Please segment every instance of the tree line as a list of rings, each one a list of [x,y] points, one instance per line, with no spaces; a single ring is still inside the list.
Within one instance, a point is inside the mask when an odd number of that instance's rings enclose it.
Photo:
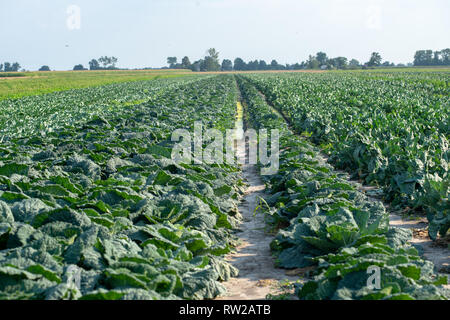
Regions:
[[[106,56],[101,56],[101,57],[97,59],[93,59],[87,64],[89,65],[89,69],[84,67],[83,64],[78,64],[73,67],[74,72],[75,71],[92,70],[115,70],[119,69],[116,67],[117,61],[118,63],[118,58],[113,56],[110,57]]]
[[[172,69],[189,69],[195,72],[220,71],[246,71],[269,70],[290,70],[313,69],[331,70],[336,69],[363,69],[377,67],[405,67],[406,65],[401,63],[397,64],[385,60],[384,62],[379,52],[373,52],[367,62],[362,63],[355,59],[348,60],[348,58],[342,56],[331,58],[324,52],[319,52],[314,55],[310,55],[308,59],[299,63],[291,64],[279,64],[275,59],[268,63],[264,60],[257,60],[245,62],[242,58],[237,58],[232,61],[225,58],[220,64],[219,57],[219,53],[215,48],[211,48],[207,52],[204,58],[191,63],[189,57],[185,56],[179,64],[177,57],[168,57],[167,60],[168,67]],[[446,66],[450,65],[450,49],[445,49],[440,51],[424,50],[417,51],[415,55],[414,62],[414,66],[428,66],[437,65]],[[407,65],[412,66],[412,64]]]
[[[329,58],[325,52],[319,52],[314,55],[310,55],[308,59],[299,63],[282,65],[273,59],[269,64],[264,60],[257,60],[245,62],[242,58],[237,58],[232,61],[225,58],[220,64],[219,53],[215,48],[211,48],[207,52],[205,57],[192,63],[187,55],[178,63],[177,57],[167,57],[168,68],[173,69],[189,69],[195,72],[222,71],[245,71],[268,70],[290,70],[313,69],[322,69],[326,70],[337,69],[352,69],[373,67],[380,66],[391,67],[396,65],[388,61],[383,62],[380,54],[376,52],[372,53],[368,62],[361,64],[358,60],[354,59],[349,60],[345,57],[341,57]]]
[[[190,59],[186,55],[179,64],[177,57],[167,57],[167,63],[170,69],[190,69],[196,72],[214,71],[218,71],[222,70],[223,63],[220,65],[219,58],[219,52],[214,48],[210,48],[207,52],[204,58],[191,63]]]
[[[21,67],[19,63],[17,62],[12,63],[8,62],[3,62],[5,63],[0,64],[0,72],[18,72]]]
[[[116,65],[119,59],[111,55],[111,57],[106,56],[102,56],[97,59],[92,59],[89,63],[89,69],[92,70],[114,70],[118,69]],[[17,72],[22,66],[17,62],[13,63],[7,62],[3,62],[5,63],[0,64],[0,72]],[[89,70],[80,64],[76,64],[73,69],[74,71],[85,70]],[[37,71],[51,71],[50,67],[47,65],[42,65]]]
[[[308,59],[299,63],[291,64],[281,64],[274,60],[268,63],[264,60],[255,60],[246,62],[241,58],[237,57],[234,61],[227,59],[219,61],[219,53],[214,47],[206,51],[205,57],[192,63],[187,55],[178,63],[177,57],[167,57],[167,63],[170,69],[189,69],[195,72],[220,71],[246,71],[269,70],[290,70],[313,69],[331,70],[334,69],[362,69],[374,67],[405,67],[404,64],[395,64],[388,61],[384,61],[378,52],[373,52],[367,62],[361,63],[355,59],[348,60],[347,58],[342,56],[331,58],[324,52],[318,52],[313,55],[309,55]],[[450,66],[450,48],[438,51],[428,50],[419,50],[415,52],[413,64],[408,64],[408,66]],[[89,61],[89,70],[117,70],[116,66],[118,61],[116,57],[101,56],[100,58]],[[20,70],[21,66],[18,62],[5,62],[0,64],[0,72],[16,72]],[[88,70],[81,64],[76,64],[73,69],[74,71]],[[44,65],[37,71],[50,71],[50,66]]]
[[[450,49],[448,48],[440,51],[424,50],[420,50],[416,51],[414,58],[414,66],[450,66]]]
[[[89,69],[92,70],[113,70],[117,69],[116,65],[119,59],[113,56],[112,57],[104,56],[103,56],[97,59],[92,59],[89,63]]]

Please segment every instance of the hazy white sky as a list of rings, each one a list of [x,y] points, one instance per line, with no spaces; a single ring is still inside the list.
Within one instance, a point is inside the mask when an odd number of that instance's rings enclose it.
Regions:
[[[76,64],[83,63],[86,67],[89,60],[104,55],[113,55],[119,57],[119,67],[157,67],[165,65],[167,56],[176,56],[180,59],[187,54],[193,62],[203,56],[208,48],[215,47],[220,53],[220,58],[234,59],[239,56],[245,60],[263,59],[269,62],[275,58],[280,63],[293,63],[306,60],[309,54],[324,50],[330,57],[341,56],[357,59],[361,62],[368,61],[371,52],[378,51],[385,60],[396,62],[411,62],[416,49],[431,49],[436,50],[450,47],[450,1],[446,0],[224,0],[13,0],[0,0],[0,61],[19,61],[24,68],[34,70],[45,64],[56,70],[70,69]],[[80,12],[78,21],[77,7]]]

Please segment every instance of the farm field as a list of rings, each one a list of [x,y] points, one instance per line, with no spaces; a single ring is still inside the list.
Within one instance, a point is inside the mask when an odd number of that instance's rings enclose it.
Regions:
[[[191,70],[102,70],[98,71],[61,71],[39,72],[5,73],[0,73],[0,101],[6,99],[11,99],[66,90],[84,88],[109,84],[116,83],[164,78],[171,78],[189,74]]]
[[[94,112],[95,116],[82,123],[75,121],[51,132],[19,137],[7,136],[0,149],[0,200],[1,212],[0,295],[2,299],[61,299],[65,298],[112,299],[212,298],[223,290],[217,281],[226,279],[236,272],[220,260],[220,255],[229,250],[229,229],[235,224],[234,209],[239,182],[237,168],[229,166],[177,166],[170,160],[171,148],[170,133],[180,126],[189,128],[195,120],[206,119],[212,128],[223,129],[234,122],[236,92],[223,87],[233,88],[232,78],[215,77],[192,81],[188,85],[182,80],[169,84],[164,79],[146,83],[148,90],[141,90],[141,97],[147,101],[100,114],[89,108],[84,112]],[[79,274],[81,283],[80,288],[68,285],[72,274]],[[35,98],[48,100],[49,95]],[[138,83],[129,83],[133,88]]]
[[[49,86],[41,90],[28,86],[22,98],[0,90],[0,162],[0,299],[92,299],[96,300],[211,299],[226,295],[223,283],[240,274],[225,257],[239,245],[235,232],[243,223],[238,209],[246,184],[239,164],[178,164],[171,157],[174,144],[170,137],[177,128],[193,131],[196,120],[223,133],[235,127],[239,102],[243,105],[246,128],[280,130],[280,169],[276,174],[262,177],[266,189],[260,210],[264,212],[268,228],[276,231],[270,245],[278,270],[311,270],[292,285],[292,295],[299,299],[406,299],[448,299],[447,275],[422,256],[419,248],[410,244],[412,230],[390,226],[389,211],[394,210],[428,216],[429,236],[434,240],[446,239],[450,224],[449,205],[449,73],[440,70],[425,72],[352,72],[195,75],[167,74],[158,79],[148,80],[148,76],[126,75],[112,79],[82,79],[65,87]],[[381,290],[367,287],[367,269],[375,266],[382,270]],[[355,183],[376,186],[382,198],[375,198],[356,187]],[[39,79],[15,79],[10,81],[43,81]]]
[[[124,107],[149,101],[153,94],[160,93],[168,86],[173,86],[184,81],[188,81],[189,77],[182,77],[179,82],[162,79],[110,84],[106,86],[64,91],[50,94],[26,97],[19,100],[11,99],[0,101],[0,139],[10,136],[20,136],[52,131],[59,127],[73,123],[86,121],[95,116],[109,115],[119,112]]]
[[[256,85],[273,105],[284,114],[297,133],[306,135],[315,143],[320,145],[330,157],[329,161],[338,168],[349,171],[354,179],[361,179],[364,183],[384,187],[385,199],[414,211],[426,212],[430,223],[429,233],[432,239],[436,239],[439,233],[444,236],[450,227],[449,202],[450,178],[448,172],[450,153],[449,147],[450,129],[449,73],[429,73],[358,73],[291,76],[287,75],[270,77],[249,76],[250,81]]]
[[[420,258],[417,249],[407,243],[413,235],[410,230],[390,226],[388,213],[382,202],[373,199],[357,189],[354,183],[350,183],[346,175],[337,171],[320,156],[320,150],[305,139],[293,133],[282,116],[273,108],[267,104],[263,96],[247,77],[240,77],[238,81],[245,100],[248,106],[249,121],[254,126],[279,129],[281,133],[280,149],[285,150],[280,153],[280,169],[278,174],[266,178],[270,196],[265,199],[270,209],[270,222],[275,225],[289,225],[280,230],[270,245],[277,258],[277,265],[284,268],[302,270],[313,267],[315,275],[297,288],[296,293],[300,299],[317,300],[330,299],[434,299],[444,297],[449,294],[440,292],[431,283],[448,282],[445,276],[436,278],[431,263]],[[369,265],[377,265],[383,270],[382,291],[374,292],[366,288],[367,269]]]

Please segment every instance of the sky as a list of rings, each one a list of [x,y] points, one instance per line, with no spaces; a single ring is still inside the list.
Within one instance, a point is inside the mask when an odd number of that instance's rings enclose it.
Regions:
[[[274,58],[280,63],[294,63],[306,60],[310,54],[323,50],[330,57],[343,56],[365,62],[369,60],[371,52],[379,52],[384,60],[399,63],[412,62],[415,51],[421,49],[439,50],[450,47],[450,1],[445,0],[222,0],[9,0],[0,0],[0,63],[5,61],[18,62],[27,70],[35,70],[44,65],[49,65],[52,70],[67,70],[80,63],[86,66],[91,59],[105,55],[119,57],[118,66],[123,68],[164,67],[168,56],[177,56],[180,61],[187,54],[192,62],[204,56],[208,48],[214,47],[219,51],[221,59],[232,59],[240,57],[246,61],[263,59],[269,62]]]

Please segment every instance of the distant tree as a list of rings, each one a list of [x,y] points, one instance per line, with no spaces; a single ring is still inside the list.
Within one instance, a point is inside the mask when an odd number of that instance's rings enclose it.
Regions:
[[[320,64],[316,57],[311,55],[310,54],[308,61],[307,60],[307,65],[308,69],[318,69],[320,65]]]
[[[201,70],[201,65],[203,64],[203,60],[197,60],[199,61],[195,61],[191,66],[190,69],[195,72],[200,72]]]
[[[105,69],[110,65],[111,61],[109,57],[105,56],[103,56],[98,59],[98,61],[101,65],[102,63],[102,68]]]
[[[243,59],[239,58],[236,58],[234,61],[234,70],[239,71],[247,70],[246,69],[247,66]]]
[[[11,63],[7,62],[5,62],[4,65],[4,70],[5,72],[9,72],[12,71],[11,67]]]
[[[441,54],[442,64],[445,65],[450,65],[450,49],[448,48],[446,49],[441,50]]]
[[[259,63],[258,69],[261,70],[267,70],[268,67],[266,62],[264,60],[260,60]]]
[[[4,71],[3,70],[3,64],[0,64],[0,72]]]
[[[348,59],[345,57],[337,57],[336,59],[338,64],[338,68],[342,69],[346,69],[348,66]]]
[[[183,67],[181,68],[188,69],[191,67],[191,63],[189,57],[185,56],[182,60],[181,66]]]
[[[217,60],[210,56],[206,56],[204,59],[202,64],[201,65],[201,71],[211,72],[218,71],[220,70],[221,66],[218,62]]]
[[[337,58],[330,59],[329,62],[330,65],[338,69],[346,69],[347,67],[347,58],[345,57],[335,57]]]
[[[206,63],[205,59],[201,59],[199,60],[200,66],[200,71],[203,72],[207,72],[207,70],[208,72]]]
[[[232,71],[233,69],[233,64],[231,60],[226,59],[225,58],[222,62],[221,70],[224,71]]]
[[[174,68],[177,63],[177,57],[168,57],[167,59],[167,63],[169,66],[169,68]]]
[[[73,69],[75,71],[77,71],[86,70],[82,64],[77,64],[79,65],[75,65]]]
[[[13,63],[11,68],[13,69],[11,71],[15,72],[19,71],[19,70],[21,67],[19,63],[18,62],[14,62],[16,63]]]
[[[38,71],[50,71],[50,67],[46,65],[45,65],[41,67]]]
[[[418,66],[423,64],[425,60],[424,58],[425,50],[419,50],[417,51],[416,51],[414,56],[414,60],[413,62],[415,66]]]
[[[272,70],[276,70],[280,69],[280,67],[277,61],[276,60],[272,60],[270,65],[270,69]]]
[[[4,72],[18,72],[21,67],[19,63],[17,62],[11,64],[10,62],[4,62],[3,67]]]
[[[104,66],[101,68],[106,69],[116,69],[116,65],[118,61],[119,60],[115,57],[114,56],[110,57],[106,56],[103,56],[98,59],[98,62],[102,64]]]
[[[338,64],[335,58],[332,58],[328,60],[328,64],[327,65],[329,69],[337,69],[337,66]],[[321,67],[320,63],[319,62],[319,67]]]
[[[433,54],[433,65],[441,65],[442,63],[441,55],[441,51],[435,51]]]
[[[431,50],[417,50],[414,57],[414,65],[417,66],[428,66],[433,65],[433,51]]]
[[[248,62],[247,66],[247,70],[258,70],[259,68],[259,64],[258,60],[254,60],[256,61],[252,61]]]
[[[316,55],[316,58],[319,63],[320,66],[325,65],[326,65],[328,61],[328,57],[327,57],[326,53],[322,52],[318,52]]]
[[[427,63],[427,60],[425,56],[426,55],[426,51],[424,50],[417,50],[414,56],[414,60],[413,62],[415,66],[424,65],[428,64]]]
[[[215,48],[211,48],[207,50],[207,56],[205,56],[204,61],[204,67],[202,71],[219,71],[221,67],[221,66],[219,62],[219,53]]]
[[[0,71],[8,72],[12,72],[17,71],[20,69],[20,65],[17,63],[12,64],[9,62],[3,62],[5,63],[1,65],[2,67],[1,69],[0,67]]]
[[[99,62],[95,59],[93,59],[89,62],[89,66],[90,70],[99,70],[100,68]]]
[[[219,57],[219,53],[215,48],[211,48],[207,50],[207,52],[208,56],[217,61],[218,62]]]
[[[360,62],[359,61],[355,59],[351,59],[349,63],[349,66],[352,68],[356,68],[360,66]]]
[[[116,65],[118,61],[118,58],[113,56],[110,59],[110,68],[112,69],[116,69]]]
[[[429,66],[433,65],[433,51],[431,50],[425,50],[424,58],[425,60],[425,65]]]
[[[373,52],[369,61],[367,64],[367,65],[371,67],[375,66],[379,66],[380,65],[382,60],[381,55],[377,52]]]
[[[421,66],[444,65],[450,65],[450,49],[447,48],[440,51],[424,50],[420,50],[416,51],[414,58],[414,65],[417,66]]]

